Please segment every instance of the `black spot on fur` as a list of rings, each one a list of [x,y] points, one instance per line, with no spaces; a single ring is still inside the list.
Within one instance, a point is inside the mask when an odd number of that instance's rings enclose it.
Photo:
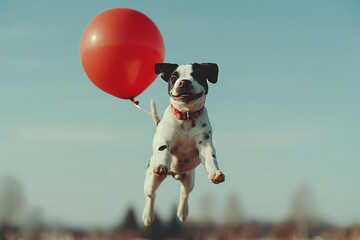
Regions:
[[[213,153],[212,156],[213,158],[217,158],[216,157]]]
[[[160,74],[161,72],[161,78],[167,82],[168,82],[171,76],[171,75],[178,66],[178,64],[162,63],[158,63],[156,64],[154,69],[156,74]]]
[[[202,141],[197,142],[200,144],[202,144]]]
[[[202,127],[206,127],[207,124],[205,123],[203,123]]]
[[[205,139],[209,139],[210,137],[208,133],[205,133],[204,136]]]
[[[206,95],[208,92],[208,87],[207,80],[212,83],[216,83],[217,82],[218,74],[218,68],[217,64],[211,63],[201,63],[203,64],[194,63],[192,66],[193,71],[191,74],[194,79],[200,84],[204,87]]]
[[[166,145],[161,145],[163,146],[160,146],[158,150],[161,151],[165,150],[167,147]]]
[[[192,120],[192,127],[195,127],[196,125],[196,121],[194,120]]]

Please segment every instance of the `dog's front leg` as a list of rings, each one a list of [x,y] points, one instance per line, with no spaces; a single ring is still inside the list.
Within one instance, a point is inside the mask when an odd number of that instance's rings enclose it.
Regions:
[[[176,137],[174,132],[169,125],[170,125],[165,117],[159,124],[156,131],[155,135],[153,139],[153,157],[151,165],[154,173],[160,176],[167,175],[171,164],[171,153],[170,153],[172,145],[173,139]]]
[[[154,163],[152,164],[154,168],[153,167],[153,172],[158,175],[161,176],[166,175],[168,174],[171,162],[171,158],[170,149],[171,147],[169,142],[162,138],[157,138],[156,140],[155,138],[153,145]]]
[[[153,145],[154,146],[153,153],[155,157],[153,167],[154,165],[153,172],[156,174],[160,176],[167,175],[170,167],[171,161],[170,146],[164,142]]]
[[[225,176],[220,170],[219,172],[218,162],[217,162],[215,149],[211,141],[209,141],[198,145],[200,156],[201,161],[205,167],[207,174],[208,178],[214,183],[217,184],[222,182],[225,181]]]

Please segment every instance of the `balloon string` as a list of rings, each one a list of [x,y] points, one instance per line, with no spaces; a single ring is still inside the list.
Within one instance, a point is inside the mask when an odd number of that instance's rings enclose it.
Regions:
[[[139,103],[139,101],[135,101],[134,99],[130,99],[130,100],[134,105],[136,107],[140,110],[142,110],[142,111],[155,117],[158,117],[158,115],[147,111],[143,109],[138,105]]]

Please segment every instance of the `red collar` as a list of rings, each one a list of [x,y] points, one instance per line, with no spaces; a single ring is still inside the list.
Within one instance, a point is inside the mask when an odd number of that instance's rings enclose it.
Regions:
[[[171,104],[171,109],[173,113],[177,118],[179,120],[192,120],[202,114],[203,110],[203,106],[199,111],[195,112],[181,112],[178,110]]]

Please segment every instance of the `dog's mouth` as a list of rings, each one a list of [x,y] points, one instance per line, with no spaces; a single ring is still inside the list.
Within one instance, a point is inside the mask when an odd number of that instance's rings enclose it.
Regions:
[[[202,97],[203,93],[203,92],[198,93],[196,94],[189,92],[183,92],[185,93],[180,93],[177,95],[176,96],[171,94],[171,97],[176,101],[182,101],[187,103],[197,99],[201,97]]]

